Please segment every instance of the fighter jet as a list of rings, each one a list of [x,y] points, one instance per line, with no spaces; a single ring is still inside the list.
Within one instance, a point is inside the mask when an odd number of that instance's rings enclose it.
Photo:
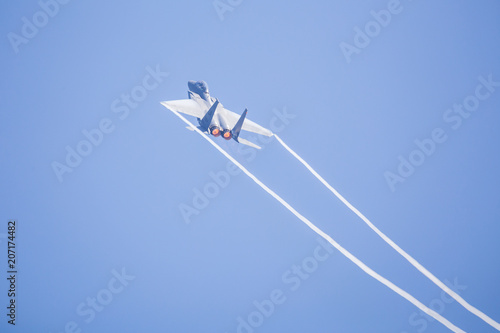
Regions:
[[[215,98],[210,96],[207,84],[203,81],[188,81],[188,99],[168,101],[161,102],[166,108],[175,111],[196,117],[199,125],[198,129],[207,134],[217,137],[221,136],[227,140],[233,139],[237,142],[246,145],[259,149],[261,148],[255,144],[240,137],[241,130],[257,133],[268,137],[274,135],[271,131],[246,118],[247,113],[247,109],[243,112],[241,116],[227,109]],[[189,125],[187,129],[193,130]]]

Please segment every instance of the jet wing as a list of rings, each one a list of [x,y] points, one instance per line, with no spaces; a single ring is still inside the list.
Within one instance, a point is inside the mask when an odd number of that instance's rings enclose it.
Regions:
[[[254,122],[246,118],[241,129],[247,131],[267,136],[269,137],[273,135],[273,134],[270,130],[265,128]],[[224,116],[230,128],[233,128],[241,116],[231,111],[224,108],[223,107]]]
[[[168,109],[189,115],[202,119],[210,106],[203,106],[201,102],[195,99],[185,99],[181,100],[165,101],[160,103]],[[242,130],[251,132],[267,136],[272,136],[273,134],[270,130],[263,127],[247,118],[243,123]],[[222,113],[226,121],[229,128],[233,128],[241,116],[233,112],[222,107],[221,113]]]
[[[203,108],[199,103],[192,99],[183,99],[185,100],[181,100],[165,101],[160,103],[168,109],[189,115],[202,119],[208,109]]]

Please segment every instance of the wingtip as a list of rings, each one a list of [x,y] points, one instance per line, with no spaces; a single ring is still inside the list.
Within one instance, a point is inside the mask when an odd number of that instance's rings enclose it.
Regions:
[[[170,106],[168,102],[166,101],[162,101],[159,103],[168,109],[170,109]]]

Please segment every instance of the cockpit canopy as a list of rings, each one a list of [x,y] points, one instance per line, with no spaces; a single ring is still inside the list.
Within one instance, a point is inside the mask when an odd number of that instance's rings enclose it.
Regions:
[[[200,95],[207,94],[209,93],[208,86],[206,82],[202,81],[189,81],[188,84],[188,86],[191,91],[196,93]]]
[[[206,82],[202,81],[198,81],[197,84],[201,91],[205,92],[203,93],[208,93],[208,86]]]

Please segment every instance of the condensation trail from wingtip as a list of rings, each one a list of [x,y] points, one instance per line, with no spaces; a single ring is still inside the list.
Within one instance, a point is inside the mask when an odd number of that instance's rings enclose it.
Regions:
[[[466,333],[438,313],[426,306],[411,295],[374,271],[352,254],[345,249],[328,235],[299,213],[283,199],[263,183],[236,160],[184,117],[174,110],[170,110],[217,149],[221,153],[237,166],[248,176],[263,189],[274,198],[311,229],[330,243],[345,256],[365,272],[410,302],[422,311],[437,320],[452,331],[456,333]]]
[[[357,209],[350,203],[336,190],[325,180],[304,160],[287,145],[275,133],[274,135],[276,138],[284,148],[294,156],[298,160],[343,203],[360,218],[375,232],[387,243],[430,280],[440,288],[451,296],[467,310],[478,317],[491,326],[500,331],[500,324],[467,302],[459,295],[447,286],[423,266],[415,259],[406,252],[387,236],[382,232],[367,218]]]

